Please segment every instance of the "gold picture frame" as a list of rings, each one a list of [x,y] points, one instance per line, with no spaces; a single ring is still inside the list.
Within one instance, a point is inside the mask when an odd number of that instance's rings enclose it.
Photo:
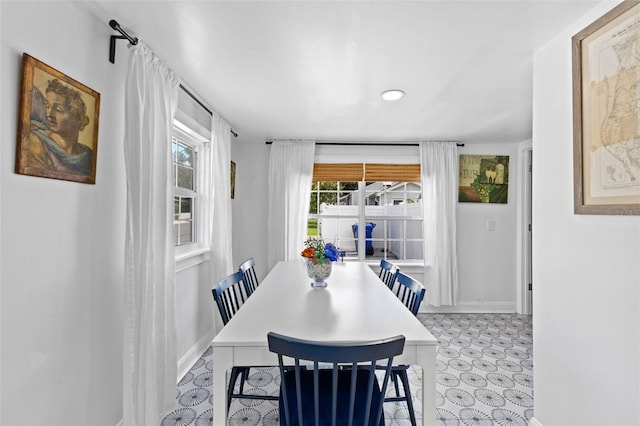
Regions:
[[[98,136],[100,94],[48,65],[24,53],[22,60],[22,76],[17,134],[16,173],[20,174],[72,181],[95,185]]]
[[[640,116],[638,84],[640,65],[636,52],[640,49],[640,0],[626,0],[572,37],[574,180],[574,214],[612,215],[640,215]]]
[[[230,166],[230,197],[231,199],[235,199],[235,190],[236,170],[236,163],[233,161],[231,161]]]

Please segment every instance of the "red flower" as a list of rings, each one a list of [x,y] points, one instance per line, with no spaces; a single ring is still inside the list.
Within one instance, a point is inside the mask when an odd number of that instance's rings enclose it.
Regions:
[[[315,259],[315,249],[312,247],[308,247],[304,249],[301,254],[302,256],[308,258]]]

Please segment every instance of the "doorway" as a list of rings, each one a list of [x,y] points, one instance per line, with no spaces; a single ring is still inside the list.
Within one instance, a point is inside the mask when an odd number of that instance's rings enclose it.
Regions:
[[[517,314],[532,315],[533,309],[533,270],[532,266],[533,260],[532,251],[533,234],[532,213],[533,197],[532,195],[533,155],[531,143],[524,145],[520,151],[518,160],[519,170],[518,175],[520,179],[518,186],[518,194],[517,198],[518,208],[518,215],[517,248],[518,252],[517,263],[518,276],[517,289]]]

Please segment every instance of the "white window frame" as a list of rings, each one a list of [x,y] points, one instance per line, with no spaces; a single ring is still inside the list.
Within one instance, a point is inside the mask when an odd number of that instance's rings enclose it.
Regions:
[[[357,259],[350,259],[361,261],[379,263],[378,257],[375,261],[367,258],[366,247],[366,224],[374,221],[383,226],[383,238],[371,238],[372,243],[383,242],[383,254],[382,258],[391,260],[397,264],[423,264],[424,252],[422,259],[398,259],[386,257],[393,242],[400,242],[403,246],[403,253],[407,252],[407,244],[418,243],[423,246],[423,235],[419,238],[407,238],[407,222],[423,222],[422,210],[420,216],[411,215],[406,212],[400,215],[374,215],[365,213],[368,206],[363,202],[367,196],[366,182],[358,182],[358,188],[351,191],[353,197],[359,198],[357,204],[348,207],[358,206],[356,214],[339,214],[341,204],[337,205],[338,214],[331,214],[321,213],[321,208],[318,201],[317,213],[309,213],[309,219],[317,220],[320,236],[322,219],[335,219],[338,223],[338,230],[340,221],[349,221],[358,223],[357,254]],[[393,238],[387,237],[387,224],[392,221],[402,222],[403,232],[403,238]],[[335,191],[337,200],[345,190],[337,188],[333,190],[319,190],[315,181],[312,186],[311,196],[319,198],[319,193],[330,193]],[[349,236],[341,240],[352,240],[356,237]],[[405,192],[405,194],[415,194],[415,192]],[[340,241],[335,242],[340,246]]]
[[[172,152],[174,144],[185,147],[191,151],[191,189],[182,187],[178,185],[179,177],[179,169],[186,166],[176,163],[175,153],[173,161],[173,186],[174,204],[177,197],[180,200],[187,199],[191,199],[191,206],[190,217],[187,223],[183,223],[182,219],[178,219],[178,223],[177,242],[175,230],[176,224],[175,209],[174,212],[174,246],[179,246],[197,243],[198,239],[197,233],[199,218],[197,212],[197,207],[199,202],[198,191],[199,193],[198,176],[199,167],[198,158],[199,154],[198,150],[189,137],[182,135],[180,131],[174,131],[172,137]],[[190,228],[189,233],[190,241],[180,242],[183,233],[182,231],[183,226]]]
[[[344,220],[348,220],[351,222],[355,221],[359,223],[359,213],[348,215],[350,214],[324,214],[320,213],[321,208],[319,200],[321,193],[330,193],[335,192],[337,202],[338,210],[340,210],[340,193],[351,192],[355,196],[359,197],[359,189],[353,190],[341,190],[338,185],[335,190],[324,190],[316,189],[317,185],[317,182],[312,182],[311,197],[316,196],[318,200],[317,203],[317,207],[318,213],[309,213],[309,219],[315,219],[318,224],[318,228],[320,228],[320,223],[322,219],[336,219],[339,223]],[[328,242],[337,243],[339,248],[339,241],[325,241]],[[349,240],[353,238],[348,237],[344,240]],[[338,184],[343,183],[338,181]]]
[[[211,172],[207,169],[208,165],[201,155],[206,151],[205,147],[209,142],[195,121],[185,125],[184,120],[174,119],[172,135],[184,143],[187,144],[193,148],[195,159],[194,163],[195,207],[192,212],[193,216],[193,221],[195,242],[178,245],[174,245],[175,257],[178,271],[197,264],[205,260],[208,252],[208,238],[204,233],[204,226],[201,226],[205,220],[210,200],[198,190],[203,187],[205,174]],[[189,192],[174,186],[174,195],[181,195]]]
[[[369,145],[347,144],[343,145],[332,144],[326,145],[316,145],[314,163],[357,163],[400,164],[420,164],[420,154],[418,146],[393,146],[387,145],[375,146],[375,142]],[[393,262],[406,268],[419,268],[415,270],[420,270],[424,265],[424,259],[413,260],[409,259],[394,260]],[[358,238],[358,243],[362,245],[360,250],[358,250],[359,255],[364,252],[366,245],[366,225],[359,227],[359,231],[362,230],[362,238]],[[364,254],[362,260],[371,265],[378,264],[378,259],[374,260],[366,259]],[[359,203],[365,205],[365,196],[363,191],[362,198]],[[364,218],[357,223],[366,223],[363,210],[362,217]],[[423,258],[427,255],[423,251]]]
[[[421,259],[410,258],[404,259],[389,259],[386,254],[391,250],[390,246],[395,242],[402,244],[402,252],[406,254],[408,245],[412,243],[421,244],[421,252],[424,247],[423,238],[424,240],[422,221],[423,223],[423,210],[420,210],[420,215],[412,215],[407,212],[407,199],[421,198],[421,192],[408,190],[407,187],[412,182],[397,182],[403,185],[403,189],[401,193],[403,194],[402,201],[398,206],[404,210],[403,214],[394,215],[390,214],[378,215],[370,214],[366,215],[366,205],[363,213],[364,217],[364,223],[371,222],[382,223],[383,228],[382,232],[385,237],[381,238],[371,237],[372,242],[383,242],[383,250],[385,254],[384,258],[391,260],[395,263],[406,263],[415,264],[424,261],[424,253]],[[391,222],[402,222],[402,238],[395,238],[387,237],[387,228]],[[420,238],[408,238],[407,222],[419,222],[422,231]],[[367,193],[366,182],[360,186],[366,199]],[[359,238],[358,242],[360,247],[360,241],[361,233],[359,232]],[[391,201],[395,201],[395,197],[391,197]],[[389,203],[383,205],[390,208]],[[394,204],[393,209],[399,208]],[[359,259],[361,251],[359,246]],[[410,196],[418,194],[418,197]]]

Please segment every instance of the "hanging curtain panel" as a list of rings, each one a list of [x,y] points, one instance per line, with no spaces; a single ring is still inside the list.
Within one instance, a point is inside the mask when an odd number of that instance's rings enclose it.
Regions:
[[[427,200],[423,204],[423,223],[425,270],[424,279],[428,295],[425,299],[428,304],[435,306],[450,306],[456,304],[458,292],[458,275],[456,237],[456,223],[458,160],[456,142],[421,142],[420,147],[422,182],[422,199]]]
[[[314,160],[315,142],[311,141],[288,141],[274,141],[270,149],[268,188],[269,188],[268,225],[268,265],[269,269],[273,268],[278,261],[295,259],[300,257],[300,252],[307,237],[307,225]]]
[[[211,274],[214,283],[233,272],[232,245],[232,220],[230,186],[230,176],[231,152],[230,145],[231,127],[221,116],[214,112],[212,118],[211,165],[211,194],[212,204],[210,230],[210,236],[211,246],[210,256]]]
[[[171,139],[172,124],[177,104],[178,78],[144,43],[131,47],[131,59],[127,77],[125,99],[125,133],[124,148],[127,190],[126,234],[125,239],[125,316],[123,374],[123,425],[128,426],[159,425],[164,417],[175,405],[175,390],[177,371],[175,313],[175,260],[173,240],[173,201]]]

